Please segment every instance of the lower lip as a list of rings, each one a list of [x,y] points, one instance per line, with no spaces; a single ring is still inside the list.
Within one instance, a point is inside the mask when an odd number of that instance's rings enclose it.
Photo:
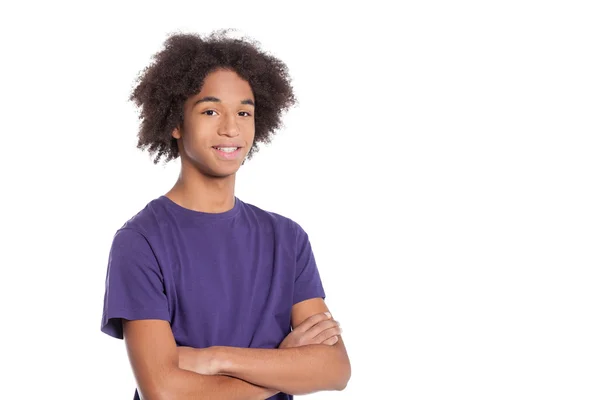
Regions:
[[[241,154],[241,147],[236,150],[232,152],[226,152],[213,148],[216,152],[219,157],[226,160],[233,160],[238,158]]]

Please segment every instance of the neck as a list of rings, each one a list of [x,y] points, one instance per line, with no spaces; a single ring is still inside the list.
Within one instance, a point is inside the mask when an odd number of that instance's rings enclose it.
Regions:
[[[196,211],[210,213],[219,213],[228,211],[234,207],[235,199],[234,195],[235,181],[235,174],[222,178],[211,177],[203,174],[195,168],[186,168],[182,165],[181,171],[177,181],[173,187],[165,196],[181,206]]]

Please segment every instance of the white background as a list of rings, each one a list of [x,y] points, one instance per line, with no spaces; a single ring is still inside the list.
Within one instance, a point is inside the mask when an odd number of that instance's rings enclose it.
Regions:
[[[334,316],[341,321],[354,373],[345,392],[310,394],[310,399],[600,399],[600,136],[600,44],[599,13],[592,1],[404,2],[259,2],[35,2],[3,3],[0,10],[1,56],[2,197],[1,399],[132,399],[134,384],[123,343],[99,332],[108,252],[114,232],[150,200],[168,191],[176,177],[180,162],[156,166],[136,147],[137,113],[127,99],[135,79],[171,31],[208,33],[214,29],[231,27],[261,42],[263,48],[287,62],[300,103],[285,118],[286,127],[238,173],[237,196],[246,201],[297,220],[309,233]]]

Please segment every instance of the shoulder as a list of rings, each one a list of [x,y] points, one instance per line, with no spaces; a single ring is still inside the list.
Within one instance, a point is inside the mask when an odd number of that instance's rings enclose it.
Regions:
[[[274,230],[279,231],[284,231],[295,236],[304,234],[304,231],[301,225],[295,220],[289,217],[276,212],[270,211],[252,204],[244,202],[242,203],[245,213],[259,225],[265,225],[273,227]]]
[[[161,214],[163,214],[162,207],[158,199],[153,199],[146,204],[137,212],[120,226],[116,231],[115,238],[131,238],[136,237],[143,238],[147,240],[159,230],[159,223],[161,220]]]

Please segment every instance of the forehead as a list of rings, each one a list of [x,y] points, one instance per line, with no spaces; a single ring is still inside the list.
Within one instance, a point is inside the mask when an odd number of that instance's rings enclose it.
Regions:
[[[234,71],[220,69],[209,73],[205,78],[201,90],[197,96],[214,96],[224,99],[231,99],[239,102],[240,98],[247,99],[253,99],[253,95],[251,87],[247,81],[243,79]]]

